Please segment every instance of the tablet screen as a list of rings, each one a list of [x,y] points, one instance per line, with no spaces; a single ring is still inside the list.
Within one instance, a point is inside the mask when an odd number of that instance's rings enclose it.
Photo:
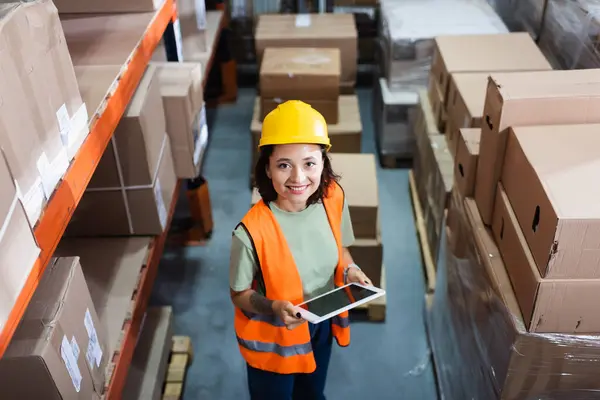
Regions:
[[[310,312],[318,316],[324,316],[332,312],[334,312],[353,303],[364,299],[377,293],[377,292],[355,285],[350,285],[343,288],[340,288],[325,295],[311,300],[304,305]]]

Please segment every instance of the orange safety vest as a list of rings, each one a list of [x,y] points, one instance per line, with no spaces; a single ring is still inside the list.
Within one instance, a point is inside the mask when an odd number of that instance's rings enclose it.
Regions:
[[[261,315],[247,312],[235,307],[234,325],[241,354],[249,365],[255,368],[282,374],[301,373],[310,373],[317,369],[313,354],[308,324],[303,324],[292,330],[288,330],[279,318],[273,315]],[[294,304],[303,303],[303,291],[302,282],[291,252],[281,229],[269,207],[261,200],[252,207],[239,224],[247,231],[253,245],[265,286],[266,298],[273,300],[286,300]],[[335,270],[334,282],[337,287],[344,285],[344,269],[341,239],[341,227],[344,199],[343,189],[335,182],[329,189],[327,197],[322,200],[338,247],[339,260]],[[339,346],[346,347],[350,342],[348,311],[332,318],[332,333]]]

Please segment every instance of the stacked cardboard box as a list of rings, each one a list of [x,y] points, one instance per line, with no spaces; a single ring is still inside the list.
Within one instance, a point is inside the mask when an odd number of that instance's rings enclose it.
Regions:
[[[553,68],[527,33],[511,33],[509,34],[450,36],[442,36],[435,39],[434,57],[429,78],[429,95],[439,129],[443,132],[455,130],[464,127],[477,127],[466,125],[472,121],[456,121],[456,117],[449,114],[455,103],[455,96],[456,90],[452,88],[452,75],[463,73],[514,71],[534,71],[549,70]]]
[[[340,51],[336,48],[266,48],[264,52],[260,72],[260,89],[261,121],[280,104],[289,100],[300,100],[306,102],[322,114],[328,125],[338,124],[339,118],[339,92],[341,67],[340,60]]]
[[[441,350],[451,328],[460,337],[477,337],[480,343],[498,343],[491,340],[493,332],[507,345],[483,348],[487,354],[467,362],[458,358],[476,356],[451,354],[444,349],[437,354],[446,372],[441,380],[451,393],[459,389],[453,384],[469,375],[460,365],[479,365],[483,370],[494,371],[498,384],[467,384],[460,390],[469,390],[465,397],[488,398],[482,394],[499,390],[509,398],[520,398],[521,394],[536,396],[597,390],[598,367],[594,360],[600,348],[600,337],[586,336],[600,331],[600,320],[594,310],[600,299],[600,279],[597,256],[600,252],[598,237],[600,194],[592,182],[600,172],[597,148],[600,117],[593,112],[600,100],[600,70],[516,72],[508,74],[491,73],[484,101],[482,127],[477,129],[461,129],[458,137],[455,164],[455,184],[447,222],[449,235],[445,271],[438,284],[445,287],[437,303],[434,299],[432,330]],[[543,365],[557,365],[555,374],[572,377],[557,384],[539,378],[524,386],[512,371],[532,375]],[[461,312],[460,309],[479,310],[476,324],[451,322],[443,314]],[[451,299],[449,311],[442,298],[450,287],[453,294],[467,291],[474,294],[461,296],[461,304]],[[565,353],[574,361],[564,364]],[[493,315],[488,313],[489,305],[494,304]],[[510,357],[516,351],[519,357]]]
[[[326,14],[271,15],[260,15],[255,33],[255,45],[259,67],[264,57],[265,49],[281,47],[290,48],[308,48],[312,47],[327,48],[336,48],[340,50],[341,67],[340,86],[342,94],[352,93],[356,81],[357,65],[357,32],[353,16],[346,14]]]
[[[375,286],[379,286],[382,278],[383,250],[379,222],[379,203],[375,156],[371,154],[354,154],[332,153],[330,157],[334,172],[342,177],[339,184],[343,187],[351,218],[356,242],[350,249],[351,254],[355,261],[371,279]],[[260,201],[260,195],[255,188],[252,194],[252,205]]]

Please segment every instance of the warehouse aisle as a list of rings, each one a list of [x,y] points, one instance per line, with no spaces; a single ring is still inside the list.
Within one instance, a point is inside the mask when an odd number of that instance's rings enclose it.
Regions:
[[[191,336],[194,343],[195,359],[188,372],[185,393],[187,399],[243,400],[248,398],[246,393],[245,366],[238,351],[232,324],[233,307],[229,299],[228,280],[228,266],[231,231],[249,208],[251,195],[248,186],[250,162],[250,137],[249,130],[255,90],[240,90],[237,105],[220,107],[212,131],[212,137],[205,165],[205,172],[211,194],[215,230],[208,246],[199,248],[165,250],[152,300],[153,304],[172,304],[174,311],[174,332]],[[379,400],[396,399],[427,400],[436,398],[435,386],[423,322],[423,277],[408,189],[408,175],[406,170],[386,170],[378,169],[382,232],[388,296],[387,321],[383,323],[355,322],[352,326],[352,345],[345,349],[334,346],[327,390],[329,400],[375,398]],[[370,114],[371,90],[359,90],[364,129],[363,152],[375,152]]]

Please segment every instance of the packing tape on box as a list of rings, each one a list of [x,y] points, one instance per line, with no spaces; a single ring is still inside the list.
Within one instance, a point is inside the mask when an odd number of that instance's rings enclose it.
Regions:
[[[133,222],[128,200],[127,202],[127,190],[154,189],[159,213],[159,216],[163,230],[166,226],[167,213],[158,177],[162,160],[168,139],[167,133],[165,132],[161,146],[158,159],[159,161],[153,175],[152,184],[148,185],[139,185],[125,186],[123,173],[120,158],[114,137],[111,137],[111,143],[115,155],[118,178],[120,183],[120,187],[111,187],[89,188],[85,191],[93,192],[116,191],[120,191],[122,195],[124,203],[127,219],[130,234],[134,235]]]

